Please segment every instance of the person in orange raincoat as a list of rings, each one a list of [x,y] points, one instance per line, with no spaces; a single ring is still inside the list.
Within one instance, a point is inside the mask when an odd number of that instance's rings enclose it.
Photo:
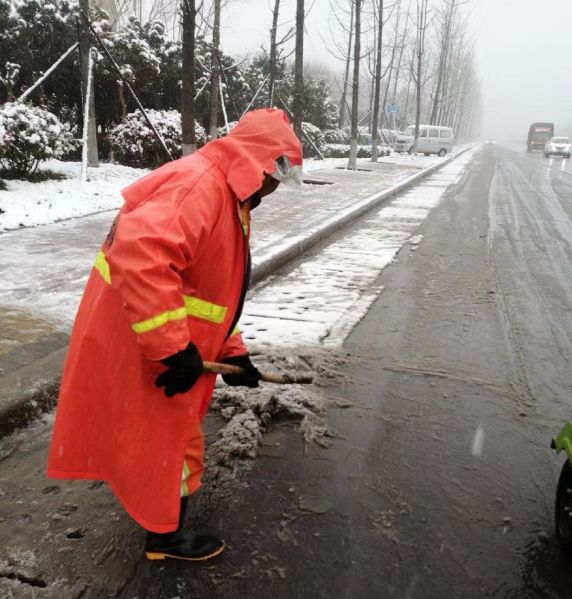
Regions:
[[[243,367],[243,374],[222,377],[230,385],[258,386],[260,375],[252,363],[236,326],[241,312],[250,273],[250,211],[290,172],[302,166],[302,147],[283,111],[265,108],[247,113],[225,138],[212,141],[192,155],[167,164],[146,175],[123,191],[125,202],[97,256],[75,320],[61,384],[47,470],[48,477],[72,479],[96,479],[106,481],[131,517],[147,530],[145,549],[148,559],[177,558],[203,561],[222,552],[224,541],[208,535],[195,534],[182,528],[188,496],[200,487],[205,445],[200,425],[211,399],[216,375],[203,371],[203,361],[221,361]]]

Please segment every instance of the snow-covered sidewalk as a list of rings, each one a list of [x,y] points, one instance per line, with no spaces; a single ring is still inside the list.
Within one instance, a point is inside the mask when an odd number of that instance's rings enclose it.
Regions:
[[[58,330],[68,331],[95,255],[121,203],[119,190],[142,174],[141,170],[105,165],[90,171],[91,181],[83,185],[77,178],[47,183],[21,184],[18,197],[12,196],[13,191],[0,192],[0,201],[6,202],[6,195],[15,204],[21,199],[38,207],[38,221],[43,214],[44,221],[58,215],[62,220],[66,213],[72,216],[88,205],[91,212],[98,202],[111,211],[42,226],[0,233],[0,260],[3,282],[0,292],[0,307],[19,310],[47,320]],[[252,252],[255,265],[258,257],[268,253],[293,236],[311,232],[337,211],[341,211],[372,193],[386,189],[418,171],[410,166],[360,161],[359,168],[367,171],[345,171],[345,158],[329,164],[332,168],[313,170],[307,178],[324,184],[306,184],[300,189],[284,188],[265,198],[262,206],[253,212]],[[441,159],[425,158],[427,167]],[[36,210],[28,212],[31,221]],[[70,169],[70,163],[59,163]],[[9,210],[1,218],[9,216]]]

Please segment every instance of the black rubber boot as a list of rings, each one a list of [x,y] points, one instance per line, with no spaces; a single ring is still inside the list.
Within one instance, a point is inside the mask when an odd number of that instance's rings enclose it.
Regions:
[[[181,501],[181,508],[178,527],[176,531],[164,534],[151,532],[147,532],[145,547],[146,557],[151,560],[163,560],[167,558],[195,561],[203,561],[219,555],[223,551],[225,546],[223,541],[213,536],[194,533],[183,529],[184,520],[189,497],[183,497]]]

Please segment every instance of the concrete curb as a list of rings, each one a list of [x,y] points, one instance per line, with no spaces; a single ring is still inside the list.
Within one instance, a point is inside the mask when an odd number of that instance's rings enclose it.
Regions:
[[[12,432],[55,405],[67,348],[62,348],[47,355],[28,366],[22,368],[0,379],[0,396],[4,399],[0,409],[0,438]],[[325,220],[320,227],[291,238],[275,251],[267,253],[254,263],[251,279],[252,285],[259,282],[321,242],[356,219],[395,196],[414,186],[467,151],[468,147],[438,163],[409,176],[394,186],[365,198],[350,208]]]
[[[472,145],[439,163],[426,168],[404,179],[394,186],[369,196],[342,213],[328,218],[319,228],[291,238],[274,252],[268,252],[259,259],[253,258],[254,263],[251,278],[251,284],[256,284],[318,244],[353,221],[397,195],[414,186],[424,179],[445,166],[469,150]]]

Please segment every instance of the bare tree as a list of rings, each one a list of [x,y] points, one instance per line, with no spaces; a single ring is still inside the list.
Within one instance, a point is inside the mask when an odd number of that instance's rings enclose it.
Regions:
[[[377,163],[378,153],[378,137],[379,119],[380,97],[381,85],[382,55],[384,6],[384,0],[378,0],[374,6],[377,6],[377,33],[376,52],[375,67],[374,86],[375,90],[374,94],[373,105],[372,138],[372,161]]]
[[[221,0],[214,0],[214,13],[212,45],[211,71],[210,94],[210,108],[209,131],[209,135],[211,139],[216,139],[217,135],[218,121],[219,97],[220,73],[220,28]]]
[[[354,62],[352,88],[351,134],[350,147],[350,152],[348,164],[348,169],[356,170],[357,166],[358,123],[359,95],[359,78],[361,51],[361,18],[362,0],[354,0],[355,8],[355,30],[354,35],[355,39],[354,46]]]
[[[87,154],[87,165],[91,167],[99,167],[96,119],[94,95],[94,85],[89,85],[90,73],[90,55],[91,51],[90,36],[88,25],[85,19],[80,19],[79,34],[79,44],[81,68],[82,96],[82,100],[84,107],[88,104],[88,110],[89,118],[87,136],[88,143]],[[89,0],[79,0],[79,7],[87,19],[89,18],[90,12]],[[86,92],[90,89],[89,98]]]
[[[196,150],[195,115],[194,97],[195,93],[195,33],[196,9],[195,0],[182,0],[182,42],[181,105],[182,137],[182,152],[183,156],[191,154]]]
[[[295,58],[294,88],[293,107],[293,124],[296,135],[301,139],[302,133],[303,94],[304,90],[303,68],[304,50],[303,46],[304,40],[304,22],[305,18],[304,5],[304,0],[297,0],[296,11],[296,35]]]
[[[416,41],[415,52],[416,64],[413,76],[416,88],[416,108],[415,127],[414,150],[416,153],[418,147],[419,129],[421,114],[421,108],[423,85],[423,60],[425,49],[425,41],[428,24],[428,0],[417,0],[416,13],[417,17],[416,24]]]
[[[295,36],[295,27],[290,27],[288,31],[278,40],[279,16],[280,8],[281,4],[281,0],[275,0],[272,12],[272,26],[270,32],[269,74],[269,96],[268,101],[270,107],[274,105],[275,88],[276,84],[278,61],[282,59],[282,48]]]
[[[440,12],[441,34],[436,86],[434,91],[432,107],[430,119],[430,124],[438,124],[437,119],[442,85],[449,58],[455,15],[458,5],[458,0],[446,0],[446,8]]]

